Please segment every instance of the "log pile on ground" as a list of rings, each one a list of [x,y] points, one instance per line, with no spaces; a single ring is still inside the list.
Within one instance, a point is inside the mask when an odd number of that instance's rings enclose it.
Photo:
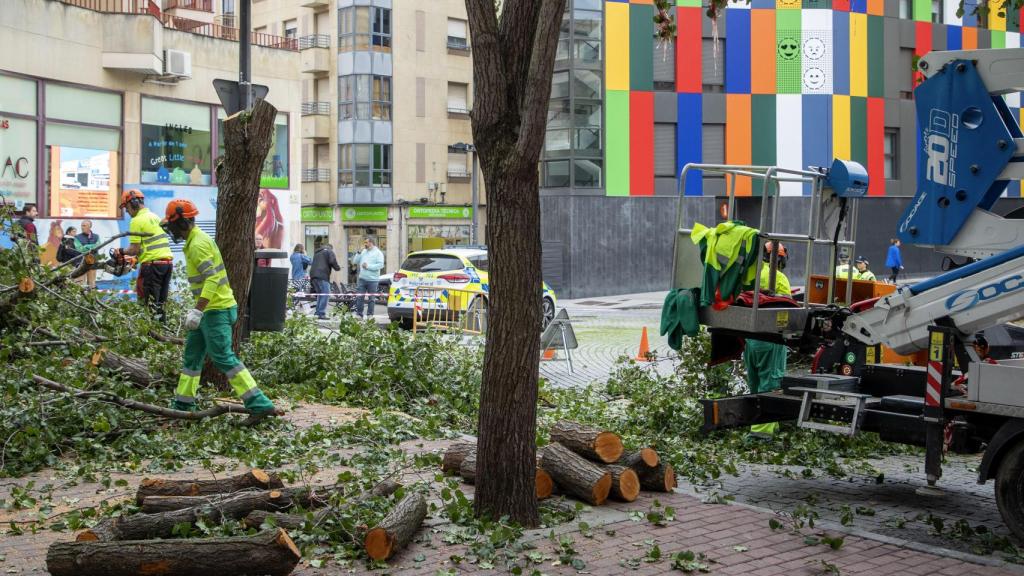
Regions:
[[[241,474],[217,480],[194,480],[144,479],[138,487],[135,498],[141,513],[102,519],[91,528],[78,533],[74,542],[58,542],[50,546],[47,559],[48,570],[56,576],[67,574],[92,575],[156,573],[146,567],[160,566],[158,573],[173,576],[197,574],[252,574],[289,574],[302,556],[285,531],[299,529],[311,517],[314,522],[320,522],[343,509],[366,504],[374,498],[392,496],[402,485],[392,480],[384,480],[363,493],[344,495],[342,485],[303,486],[285,487],[277,475],[257,468]],[[369,556],[374,559],[387,559],[410,542],[426,517],[426,501],[420,493],[410,493],[404,497],[378,525],[349,538],[362,540]],[[248,528],[268,528],[252,537],[212,538],[176,538],[184,527],[220,523],[226,520],[237,520]]]
[[[672,465],[662,462],[654,448],[646,447],[626,452],[619,436],[612,432],[569,421],[559,421],[550,429],[551,444],[539,449],[536,482],[538,500],[546,498],[556,490],[593,505],[601,505],[609,498],[630,503],[636,499],[642,491],[670,492],[677,485]],[[459,442],[449,446],[442,458],[441,468],[446,475],[459,475],[466,484],[473,484],[477,481],[475,443]]]

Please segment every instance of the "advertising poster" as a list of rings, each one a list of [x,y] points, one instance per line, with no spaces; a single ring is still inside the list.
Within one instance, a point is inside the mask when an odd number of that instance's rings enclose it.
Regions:
[[[117,153],[111,151],[51,146],[50,180],[51,184],[50,203],[50,214],[54,216],[77,218],[113,218],[117,217],[118,189],[117,176],[118,172]]]

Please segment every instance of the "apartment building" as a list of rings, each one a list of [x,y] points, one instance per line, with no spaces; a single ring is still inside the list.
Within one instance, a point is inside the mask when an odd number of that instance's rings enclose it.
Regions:
[[[375,236],[386,257],[386,271],[395,271],[409,251],[473,243],[473,224],[478,223],[477,237],[482,244],[486,201],[482,176],[477,178],[478,208],[473,214],[473,150],[470,118],[472,91],[471,43],[463,0],[253,0],[253,25],[256,32],[298,38],[302,77],[302,158],[301,211],[303,236],[308,249],[327,239],[340,255],[352,255],[360,249],[363,236]]]

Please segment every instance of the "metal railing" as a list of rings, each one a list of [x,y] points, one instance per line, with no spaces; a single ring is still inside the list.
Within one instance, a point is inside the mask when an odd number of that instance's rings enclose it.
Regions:
[[[205,12],[214,12],[213,0],[165,0],[164,10],[179,9],[184,9]]]
[[[447,47],[451,49],[460,50],[470,50],[467,39],[463,37],[451,36],[447,36]]]
[[[448,113],[454,114],[458,114],[469,115],[471,111],[465,106],[456,106],[448,105],[447,109]]]
[[[422,286],[415,288],[413,298],[414,307],[413,320],[413,332],[431,328],[439,330],[486,336],[487,328],[487,311],[489,307],[486,295],[482,290]]]
[[[315,101],[313,102],[303,102],[301,105],[301,116],[318,115],[330,115],[330,102],[319,102]]]
[[[209,23],[171,15],[164,13],[160,18],[165,28],[213,38],[235,41],[239,40],[239,29],[214,23]],[[298,51],[298,40],[294,38],[288,38],[262,33],[253,32],[251,36],[253,45],[270,48],[294,51]]]
[[[469,173],[466,168],[454,167],[448,167],[447,172],[448,177],[453,178],[469,178]]]
[[[330,48],[330,35],[322,34],[315,34],[301,37],[299,40],[299,49],[302,50],[313,48]]]
[[[303,169],[301,174],[302,182],[330,182],[330,169],[323,169],[313,168],[311,169]]]
[[[61,3],[85,9],[107,13],[140,14],[149,14],[159,18],[161,13],[159,4],[152,0],[55,0]]]

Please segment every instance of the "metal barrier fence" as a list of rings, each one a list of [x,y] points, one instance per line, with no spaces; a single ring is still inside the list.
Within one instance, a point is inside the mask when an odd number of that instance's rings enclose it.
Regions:
[[[441,330],[486,336],[488,303],[485,291],[476,290],[421,286],[414,289],[414,297],[413,332],[431,328]]]

